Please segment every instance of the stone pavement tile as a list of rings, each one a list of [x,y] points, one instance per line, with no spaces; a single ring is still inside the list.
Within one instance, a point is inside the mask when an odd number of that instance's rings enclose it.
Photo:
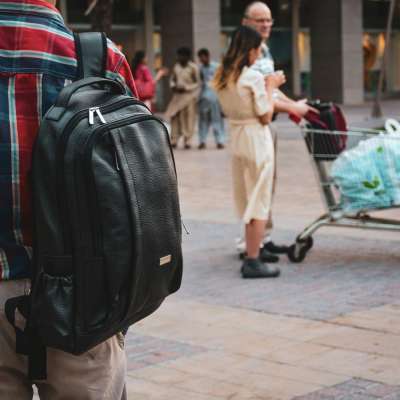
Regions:
[[[390,385],[400,385],[400,360],[396,358],[391,358],[380,356],[374,356],[374,358],[368,361],[368,367],[366,370],[359,372],[361,373],[357,376],[367,379]]]
[[[205,348],[198,346],[194,346],[174,340],[169,340],[147,335],[142,335],[137,332],[130,330],[127,335],[125,341],[125,346],[127,357],[127,367],[128,371],[134,370],[150,366],[156,364],[164,363],[167,361],[188,356],[206,351]]]
[[[299,365],[291,365],[256,359],[249,359],[248,363],[242,363],[239,368],[250,373],[255,373],[272,377],[279,377],[305,383],[316,384],[322,386],[331,386],[346,381],[351,378],[349,376],[341,375],[332,373],[309,368]]]
[[[332,350],[331,347],[310,343],[304,342],[300,342],[289,346],[283,349],[277,350],[269,353],[267,359],[273,361],[290,364],[297,364],[299,361],[306,360],[313,356]]]
[[[307,395],[295,398],[295,400],[354,400],[365,400],[390,399],[391,397],[400,395],[400,386],[391,386],[372,381],[360,379],[351,379],[343,383],[336,385],[330,388],[325,388]]]
[[[400,370],[400,359],[387,357],[378,355],[356,352],[347,350],[335,349],[299,362],[299,364],[314,369],[322,371],[328,371],[336,374],[362,378],[391,385],[395,385],[399,384]]]
[[[351,326],[382,332],[386,332],[400,335],[400,309],[399,305],[386,305],[384,306],[352,313],[336,318],[330,322]]]
[[[243,375],[236,380],[237,384],[242,385],[253,392],[255,394],[261,396],[273,397],[274,399],[289,400],[296,396],[298,396],[318,390],[322,388],[320,385],[301,382],[290,379],[262,374],[253,373],[243,374]]]
[[[234,325],[236,331],[243,331],[257,333],[261,333],[267,335],[275,335],[284,330],[290,329],[295,323],[292,318],[281,315],[265,313],[261,313],[257,311],[246,309],[235,308],[235,313],[232,313],[231,317],[216,321],[216,325],[221,326],[229,327],[231,330]]]
[[[274,314],[264,313],[244,309],[240,309],[233,313],[231,318],[227,318],[217,322],[217,325],[231,326],[237,323],[238,317],[241,322],[237,329],[278,336],[302,341],[309,340],[318,336],[326,334],[332,331],[332,329],[342,329],[334,325],[323,322],[300,318]]]
[[[293,339],[306,342],[324,336],[331,335],[335,335],[340,332],[344,333],[347,331],[348,327],[330,323],[331,321],[327,322],[323,322],[297,318],[289,323],[287,325],[286,329],[279,332],[279,336]]]
[[[186,372],[181,371],[177,369],[169,368],[166,364],[159,366],[152,366],[133,371],[128,371],[128,376],[138,379],[142,379],[156,383],[175,385],[175,384],[183,382],[193,376]]]
[[[220,343],[222,349],[228,352],[248,356],[262,358],[268,358],[269,353],[289,347],[295,343],[295,341],[275,336],[270,336],[253,333],[238,333],[240,334],[224,338],[223,342]]]
[[[196,377],[189,379],[176,385],[177,387],[189,390],[206,395],[210,395],[218,397],[229,398],[233,396],[237,396],[239,392],[243,392],[246,388],[248,394],[251,394],[250,388],[240,384],[235,384],[231,382],[225,382],[219,379],[218,374],[214,378],[208,377]]]
[[[302,360],[298,362],[299,365],[303,365],[310,368],[335,373],[341,375],[356,377],[361,376],[360,374],[369,372],[369,364],[378,357],[374,355],[348,350],[334,349],[318,355],[312,356],[307,359]]]
[[[197,346],[201,346],[212,349],[218,347],[224,340],[224,338],[234,335],[234,332],[232,328],[215,326],[211,324],[207,325],[203,323],[184,319],[177,323],[166,326],[162,329],[153,332],[155,335],[166,340],[174,340]],[[145,329],[144,330],[139,327],[138,326],[137,331],[141,333],[145,332],[150,333],[154,331]]]
[[[224,400],[224,397],[210,395],[210,394],[205,395],[188,389],[181,389],[173,385],[155,383],[142,379],[137,379],[128,377],[127,382],[127,388],[128,400],[165,400],[169,398],[176,400]]]
[[[319,337],[315,339],[311,340],[311,342],[328,346],[357,351],[374,354],[379,354],[391,357],[400,358],[400,335],[357,329],[348,328],[346,330],[325,336]]]
[[[166,299],[162,306],[162,312],[163,316],[177,320],[187,319],[207,323],[219,322],[236,316],[236,314],[241,311],[228,306],[209,304],[197,301],[194,299],[187,299],[183,300],[176,296]]]
[[[217,376],[223,380],[230,381],[234,383],[237,375],[241,374],[240,366],[248,361],[248,357],[235,354],[231,354],[223,351],[210,351],[210,352],[197,355],[172,361],[166,364],[167,368],[175,369],[192,375],[213,377]]]

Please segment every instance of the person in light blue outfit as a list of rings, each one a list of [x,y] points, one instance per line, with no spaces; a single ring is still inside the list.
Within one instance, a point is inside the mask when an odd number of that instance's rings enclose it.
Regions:
[[[200,69],[200,74],[202,83],[199,101],[199,149],[206,149],[206,141],[210,127],[212,127],[218,149],[224,149],[225,138],[224,123],[220,105],[216,93],[210,86],[210,82],[213,78],[219,64],[210,60],[210,54],[207,48],[203,48],[198,51],[198,56],[201,64]]]

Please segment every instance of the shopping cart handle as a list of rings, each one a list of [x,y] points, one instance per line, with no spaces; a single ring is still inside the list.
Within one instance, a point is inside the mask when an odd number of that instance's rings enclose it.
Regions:
[[[299,115],[291,113],[289,113],[289,117],[295,124],[299,125],[301,123],[302,119]]]

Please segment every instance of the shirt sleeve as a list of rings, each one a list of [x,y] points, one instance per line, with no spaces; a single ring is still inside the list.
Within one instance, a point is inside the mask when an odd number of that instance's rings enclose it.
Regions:
[[[169,81],[170,88],[173,89],[176,87],[177,84],[176,71],[175,65],[172,70],[172,72]]]
[[[253,70],[248,73],[245,81],[245,85],[251,90],[253,98],[254,106],[255,111],[257,116],[261,116],[271,111],[272,111],[272,105],[269,101],[267,92],[265,86],[265,82],[264,78],[262,74]]]
[[[144,66],[142,70],[143,74],[143,81],[146,82],[150,82],[154,83],[154,80],[152,75],[148,67],[146,66]]]
[[[107,78],[117,80],[123,84],[127,90],[128,93],[136,97],[138,96],[135,83],[132,74],[130,66],[125,57],[117,48],[114,43],[109,40],[107,41],[108,47],[108,52],[107,63],[106,76]]]
[[[200,74],[199,69],[196,65],[192,65],[192,78],[193,82],[185,85],[185,90],[188,91],[193,91],[200,87],[200,82],[201,82],[200,78]]]

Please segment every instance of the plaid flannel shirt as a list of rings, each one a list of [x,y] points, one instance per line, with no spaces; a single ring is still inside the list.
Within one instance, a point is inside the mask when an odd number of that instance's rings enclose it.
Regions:
[[[29,276],[32,250],[32,224],[31,191],[29,176],[33,146],[41,119],[56,99],[58,94],[62,88],[77,77],[77,63],[73,35],[67,27],[57,9],[43,0],[0,0],[0,280],[21,279]],[[107,77],[122,81],[132,94],[137,94],[128,62],[110,40],[108,46]]]

